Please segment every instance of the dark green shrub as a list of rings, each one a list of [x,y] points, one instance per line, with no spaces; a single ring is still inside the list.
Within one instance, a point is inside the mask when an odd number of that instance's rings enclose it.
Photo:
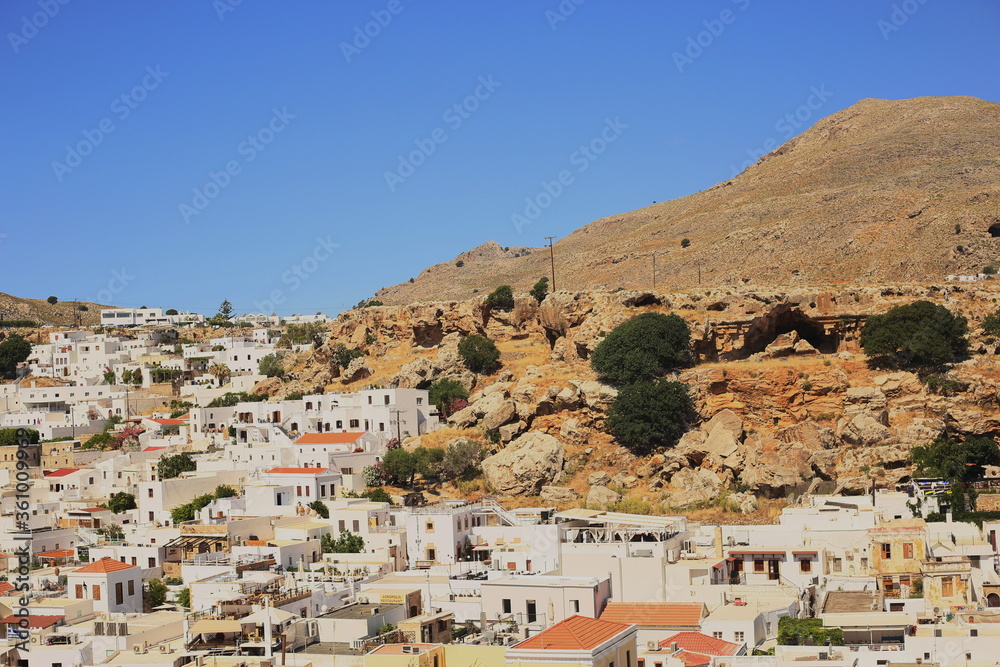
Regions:
[[[878,364],[887,364],[904,367],[921,366],[937,366],[966,354],[968,327],[966,317],[953,315],[947,308],[927,301],[919,301],[895,307],[884,314],[870,317],[861,331],[860,343],[866,355]]]
[[[637,455],[645,455],[659,448],[674,444],[693,417],[693,404],[687,388],[683,383],[662,380],[643,382],[627,385],[620,390],[616,399],[607,412],[606,424],[609,432],[624,446]]]
[[[467,367],[474,372],[488,374],[494,371],[498,367],[501,354],[497,347],[490,339],[479,335],[474,334],[466,337],[459,343],[458,352],[465,362]]]
[[[690,329],[685,321],[675,314],[643,313],[619,325],[600,342],[591,356],[591,366],[600,377],[606,381],[623,385],[657,377],[687,360],[690,341]]]
[[[531,289],[529,293],[538,303],[541,303],[546,297],[549,291],[549,281],[548,277],[541,277]]]
[[[514,308],[514,298],[511,286],[507,285],[501,285],[494,290],[491,294],[487,296],[485,303],[492,310],[508,311]]]

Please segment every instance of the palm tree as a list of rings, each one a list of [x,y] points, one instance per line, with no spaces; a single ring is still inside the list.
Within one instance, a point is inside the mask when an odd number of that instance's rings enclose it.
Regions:
[[[223,363],[215,363],[210,368],[208,372],[216,378],[220,386],[224,384],[231,376],[231,372],[228,366]]]

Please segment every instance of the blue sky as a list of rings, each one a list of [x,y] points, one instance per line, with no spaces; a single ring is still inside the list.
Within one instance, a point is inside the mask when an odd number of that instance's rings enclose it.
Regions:
[[[600,217],[703,190],[739,171],[757,153],[862,98],[969,95],[1000,102],[1000,4],[990,0],[870,0],[647,2],[548,0],[489,2],[382,0],[367,2],[161,1],[7,0],[0,5],[0,91],[0,251],[4,268],[0,291],[28,297],[94,300],[125,306],[149,305],[213,313],[224,297],[239,311],[336,312],[483,242],[537,246]],[[527,225],[514,220],[564,169],[573,169],[574,178]],[[587,144],[604,151],[578,153]]]

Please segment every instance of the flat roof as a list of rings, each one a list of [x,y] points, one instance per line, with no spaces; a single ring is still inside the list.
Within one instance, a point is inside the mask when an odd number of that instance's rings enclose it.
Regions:
[[[318,618],[338,619],[359,619],[368,618],[372,616],[375,610],[382,612],[398,608],[403,605],[388,603],[355,603],[326,613],[319,616]]]

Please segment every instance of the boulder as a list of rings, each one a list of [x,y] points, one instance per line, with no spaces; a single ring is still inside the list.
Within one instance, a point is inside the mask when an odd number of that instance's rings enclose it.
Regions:
[[[779,430],[775,434],[778,440],[785,442],[800,442],[808,449],[815,450],[832,448],[837,445],[834,429],[823,427],[814,421],[807,420]]]
[[[592,486],[607,486],[611,481],[611,477],[606,471],[599,471],[588,475],[588,483]]]
[[[857,446],[875,446],[888,439],[892,433],[882,421],[871,414],[865,413],[860,413],[849,419],[845,417],[838,422],[837,437],[844,443]]]
[[[611,484],[615,486],[627,489],[635,488],[639,482],[638,478],[625,472],[621,472],[612,477]]]
[[[365,363],[365,358],[362,356],[352,360],[344,371],[340,379],[342,383],[346,384],[352,382],[366,378],[371,376],[373,372],[371,368]]]
[[[622,496],[616,492],[603,486],[592,486],[587,495],[586,502],[588,508],[595,508],[605,509],[609,503],[619,502]]]
[[[846,390],[843,397],[846,413],[854,413],[865,410],[880,410],[885,408],[887,404],[887,399],[884,393],[876,387],[851,387]]]
[[[800,341],[798,333],[794,331],[779,335],[771,344],[769,344],[765,349],[762,355],[765,358],[778,358],[788,356],[794,354],[795,350],[795,345]]]
[[[560,437],[564,440],[576,444],[584,444],[587,440],[588,432],[586,428],[580,426],[579,420],[574,417],[564,421],[560,429]]]
[[[553,436],[539,432],[528,432],[514,440],[499,452],[485,459],[482,463],[482,469],[487,482],[499,495],[537,495],[543,486],[549,484],[562,470],[564,459],[563,447]]]
[[[503,442],[510,442],[527,428],[526,422],[522,421],[517,421],[519,422],[504,425],[499,428],[500,437]]]
[[[612,404],[618,393],[613,387],[594,381],[579,382],[576,386],[582,398],[583,403],[589,408],[597,410],[606,410]]]
[[[482,421],[483,428],[487,430],[497,429],[501,426],[515,419],[517,416],[514,402],[509,400],[504,400],[497,408],[485,415]]]
[[[570,487],[564,487],[547,485],[542,487],[540,498],[543,502],[558,504],[563,504],[572,502],[580,498],[580,494]]]
[[[719,494],[723,486],[721,478],[714,472],[700,468],[695,469],[685,468],[680,470],[671,478],[670,483],[677,491],[670,495],[669,502],[674,505],[683,507],[698,502],[713,499]]]
[[[819,354],[818,350],[807,341],[803,339],[797,342],[793,347],[794,354],[799,355],[817,355]]]
[[[736,413],[728,409],[724,409],[716,414],[707,422],[702,425],[702,429],[706,434],[710,434],[719,427],[722,427],[734,434],[735,439],[742,440],[744,432],[744,422]]]

